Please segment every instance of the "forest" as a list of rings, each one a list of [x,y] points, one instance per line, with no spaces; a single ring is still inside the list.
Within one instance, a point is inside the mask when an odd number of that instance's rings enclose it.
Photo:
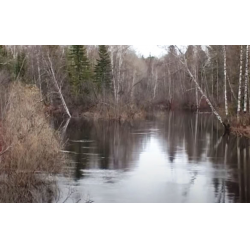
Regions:
[[[147,58],[137,55],[132,46],[122,45],[83,45],[61,46],[2,46],[0,48],[0,77],[2,93],[6,92],[10,82],[18,81],[28,85],[33,85],[39,88],[41,99],[51,112],[65,113],[70,117],[77,117],[82,116],[88,111],[94,110],[100,114],[109,113],[109,118],[119,118],[123,114],[130,115],[149,108],[171,109],[212,110],[220,119],[237,117],[238,124],[246,125],[248,119],[244,119],[249,112],[250,104],[249,100],[248,61],[248,45],[231,46],[225,45],[210,45],[204,46],[190,45],[181,50],[176,45],[164,46],[166,54],[160,58],[151,56]],[[1,97],[1,107],[4,107],[5,98]]]
[[[249,118],[250,107],[249,76],[249,50],[248,45],[189,45],[181,48],[175,45],[161,45],[166,54],[158,58],[153,56],[144,57],[138,54],[131,45],[52,45],[44,46],[36,45],[28,46],[0,45],[0,145],[1,171],[6,174],[1,181],[0,201],[9,202],[34,201],[34,193],[39,193],[39,197],[35,196],[37,201],[48,201],[48,194],[55,193],[56,189],[47,178],[39,179],[37,173],[46,173],[48,178],[52,174],[60,172],[62,166],[69,165],[69,157],[62,153],[64,146],[63,136],[67,128],[70,119],[77,119],[84,118],[97,121],[101,119],[120,124],[143,119],[150,113],[157,111],[164,115],[171,111],[181,111],[193,113],[210,113],[215,115],[227,135],[231,133],[241,136],[250,137]],[[60,117],[67,121],[60,131],[54,130],[50,123],[52,117]]]

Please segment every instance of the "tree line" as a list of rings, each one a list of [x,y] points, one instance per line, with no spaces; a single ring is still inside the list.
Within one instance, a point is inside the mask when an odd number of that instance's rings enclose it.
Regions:
[[[211,108],[222,116],[237,116],[239,121],[240,114],[247,114],[250,109],[249,82],[248,77],[249,65],[248,60],[249,52],[248,45],[190,45],[181,50],[176,45],[164,46],[166,54],[159,58],[151,56],[146,58],[137,54],[132,46],[122,45],[98,45],[44,46],[6,46],[0,45],[0,85],[8,85],[3,82],[21,81],[27,84],[35,84],[40,88],[41,98],[51,105],[62,105],[70,117],[73,108],[80,108],[85,109],[97,103],[114,106],[125,105],[150,106],[157,106],[165,108],[173,108],[177,107],[193,109]]]

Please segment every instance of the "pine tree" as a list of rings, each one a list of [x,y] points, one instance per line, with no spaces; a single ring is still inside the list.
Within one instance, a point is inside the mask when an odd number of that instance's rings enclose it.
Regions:
[[[72,45],[69,50],[69,54],[68,59],[69,57],[68,69],[70,80],[73,87],[74,94],[77,96],[83,91],[88,92],[87,89],[86,82],[88,82],[91,78],[91,74],[89,61],[87,57],[86,47],[83,45]]]
[[[104,95],[106,92],[106,90],[111,91],[112,87],[111,85],[112,79],[112,75],[111,62],[110,55],[109,55],[107,47],[104,45],[99,45],[99,57],[100,57],[97,61],[97,63],[95,67],[95,82],[97,83],[97,87],[99,91],[102,89]]]

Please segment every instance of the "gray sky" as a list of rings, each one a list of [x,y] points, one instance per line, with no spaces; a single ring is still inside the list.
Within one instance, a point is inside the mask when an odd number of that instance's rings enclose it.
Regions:
[[[165,54],[165,50],[159,47],[162,45],[133,45],[133,47],[136,51],[137,53],[142,55],[146,57],[150,55],[151,53],[151,56],[155,56],[159,57],[164,54]]]
[[[170,45],[133,45],[132,47],[134,48],[137,53],[137,54],[141,55],[140,54],[144,56],[144,57],[148,57],[149,55],[153,56],[160,57],[165,54],[166,54],[166,49],[162,48]],[[188,45],[177,45],[179,49],[184,53]],[[205,48],[205,46],[202,47]]]

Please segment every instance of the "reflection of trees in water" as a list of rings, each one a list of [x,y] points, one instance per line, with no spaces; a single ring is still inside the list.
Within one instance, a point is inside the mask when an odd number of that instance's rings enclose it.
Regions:
[[[153,128],[160,129],[157,133],[157,138],[162,148],[168,156],[169,162],[174,162],[179,150],[184,150],[187,156],[188,162],[187,166],[190,173],[190,183],[184,191],[185,195],[187,195],[197,176],[197,169],[192,169],[191,164],[198,164],[201,169],[204,162],[211,162],[213,168],[211,172],[212,178],[211,185],[213,186],[217,202],[223,202],[227,201],[236,202],[243,202],[250,201],[250,176],[249,165],[250,161],[249,156],[250,153],[249,140],[245,138],[237,138],[233,136],[227,137],[222,137],[223,133],[223,128],[211,114],[180,113],[169,112],[166,116],[156,120],[137,122],[120,125],[113,122],[88,122],[84,121],[70,122],[67,133],[71,140],[90,140],[94,142],[76,143],[70,143],[68,150],[77,153],[72,155],[76,163],[75,179],[82,178],[81,170],[90,168],[113,169],[120,169],[125,170],[131,168],[132,162],[138,160],[139,154],[143,149],[151,137],[148,129]],[[176,166],[171,163],[171,167]]]
[[[246,138],[239,138],[232,136],[227,136],[222,138],[219,144],[216,148],[210,148],[209,156],[211,156],[214,164],[214,168],[218,170],[223,169],[229,171],[228,174],[229,176],[227,178],[219,179],[215,183],[219,182],[219,192],[216,188],[216,192],[218,195],[218,202],[224,201],[220,198],[227,193],[228,195],[229,201],[236,202],[250,202],[249,189],[249,184],[250,180],[249,171],[249,165],[250,161],[249,156],[249,140]],[[215,153],[216,157],[212,157]],[[220,140],[220,137],[215,139]]]
[[[236,142],[237,148],[236,152],[237,152],[234,156],[235,159],[237,159],[238,165],[238,174],[239,186],[240,202],[250,201],[250,169],[249,171],[250,164],[249,151],[250,149],[249,144],[249,140],[245,138],[242,138]]]
[[[115,122],[110,123],[106,122],[100,123],[95,123],[90,137],[97,141],[97,148],[96,152],[100,155],[100,168],[107,169],[125,169],[130,167],[129,165],[133,159],[134,153],[139,145],[139,140],[132,133],[131,127],[127,124],[121,126]]]
[[[200,162],[202,159],[202,155],[207,148],[206,145],[211,142],[207,142],[206,138],[209,133],[208,130],[208,126],[206,123],[205,117],[191,113],[183,113],[179,114],[179,113],[170,112],[168,116],[166,116],[163,127],[161,129],[160,140],[165,140],[166,147],[168,152],[170,162],[174,162],[178,148],[183,148],[183,142],[185,145],[185,150],[187,154],[189,162]]]
[[[162,134],[159,137],[162,147],[166,149],[168,156],[170,162],[174,162],[179,149],[183,149],[183,140],[184,142],[184,148],[188,158],[189,163],[197,164],[202,170],[202,164],[208,161],[212,163],[213,170],[211,171],[212,177],[212,183],[216,196],[216,200],[219,202],[223,202],[227,201],[232,202],[243,202],[250,201],[250,169],[249,171],[250,163],[250,153],[249,140],[245,138],[239,138],[232,136],[228,136],[222,137],[223,133],[223,129],[214,117],[210,114],[183,113],[179,114],[170,112],[164,119],[164,126],[158,125]],[[196,169],[190,169],[190,181],[183,193],[187,196],[188,191],[193,184],[197,175]],[[187,167],[192,166],[187,163]]]
[[[249,156],[250,152],[249,141],[247,138],[237,138],[233,136],[227,137],[229,136],[222,137],[223,131],[219,130],[221,127],[213,117],[213,116],[205,114],[187,114],[176,115],[169,114],[166,119],[165,126],[165,138],[168,142],[168,148],[169,158],[171,162],[175,159],[177,148],[182,146],[182,140],[185,139],[185,150],[190,163],[202,164],[208,157],[215,171],[213,172],[214,176],[212,182],[216,195],[217,202],[225,202],[227,195],[227,200],[233,202],[245,202],[250,201],[250,169],[250,160]],[[193,170],[190,176],[191,180],[190,183],[193,183],[192,179],[195,174],[195,170]],[[223,173],[223,176],[219,175]]]
[[[75,167],[75,171],[74,175],[76,180],[80,179],[82,176],[81,168],[82,169],[86,168],[88,161],[87,157],[83,155],[82,154],[83,150],[82,146],[86,146],[88,147],[90,143],[86,143],[76,142],[75,141],[87,139],[85,134],[89,134],[91,130],[91,124],[87,123],[83,123],[80,121],[75,120],[71,120],[69,124],[66,132],[70,140],[67,145],[67,150],[71,152],[72,152],[71,157],[74,162]],[[89,152],[89,148],[86,148],[85,152]]]
[[[67,150],[73,152],[71,155],[75,163],[75,170],[76,168],[75,176],[76,180],[84,177],[81,171],[84,169],[94,168],[107,169],[118,169],[125,170],[131,167],[131,162],[135,161],[140,156],[134,152],[139,152],[138,147],[143,147],[143,142],[146,138],[140,135],[134,134],[133,131],[146,129],[145,122],[139,123],[134,122],[132,128],[131,124],[126,124],[120,125],[116,122],[108,122],[104,121],[100,122],[88,122],[81,120],[70,122],[68,127],[67,134],[71,141],[68,143]],[[82,141],[86,139],[86,143]]]

